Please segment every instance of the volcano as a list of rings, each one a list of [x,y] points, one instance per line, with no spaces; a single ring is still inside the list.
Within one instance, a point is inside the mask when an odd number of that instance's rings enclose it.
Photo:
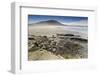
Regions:
[[[46,21],[41,21],[36,23],[28,24],[31,25],[64,25],[58,21],[54,20],[48,20]]]

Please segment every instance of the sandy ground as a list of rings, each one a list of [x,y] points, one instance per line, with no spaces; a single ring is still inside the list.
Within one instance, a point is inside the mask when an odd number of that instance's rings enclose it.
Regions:
[[[64,59],[62,56],[58,55],[57,56],[52,53],[47,51],[48,50],[44,50],[40,51],[38,50],[36,51],[27,53],[30,54],[28,56],[28,60],[51,60],[60,59]]]

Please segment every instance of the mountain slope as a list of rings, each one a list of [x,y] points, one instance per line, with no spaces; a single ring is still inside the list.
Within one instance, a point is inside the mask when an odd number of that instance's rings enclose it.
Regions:
[[[31,25],[63,25],[63,24],[55,20],[49,20],[45,21],[41,21],[33,24],[28,24]]]

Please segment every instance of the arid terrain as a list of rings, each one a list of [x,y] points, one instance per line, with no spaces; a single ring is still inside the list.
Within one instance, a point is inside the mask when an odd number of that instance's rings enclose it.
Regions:
[[[28,59],[29,61],[34,60],[47,60],[64,59],[73,59],[88,58],[88,38],[87,33],[84,33],[76,30],[74,29],[75,30],[72,29],[73,27],[69,26],[66,25],[66,26],[56,21],[50,20],[52,21],[46,21],[34,24],[29,25],[28,38]],[[83,27],[77,26],[75,27],[75,25],[74,28],[76,28],[80,29],[81,28],[85,28]]]

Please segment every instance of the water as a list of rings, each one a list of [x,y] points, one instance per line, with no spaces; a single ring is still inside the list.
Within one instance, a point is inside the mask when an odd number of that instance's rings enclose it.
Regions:
[[[59,27],[62,28],[64,30],[74,31],[86,34],[88,33],[88,27],[86,26],[80,27],[82,26],[62,26],[64,27]]]

